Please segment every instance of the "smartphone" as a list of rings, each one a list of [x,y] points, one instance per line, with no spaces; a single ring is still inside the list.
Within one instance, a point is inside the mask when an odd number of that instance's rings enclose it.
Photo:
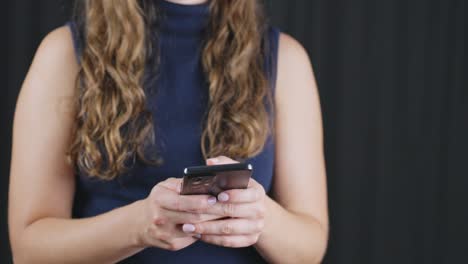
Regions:
[[[185,195],[210,194],[216,196],[224,190],[235,189],[246,189],[253,172],[253,168],[251,164],[247,163],[234,163],[232,164],[228,164],[204,166],[198,166],[188,167],[184,169],[184,175],[182,183],[181,194]]]

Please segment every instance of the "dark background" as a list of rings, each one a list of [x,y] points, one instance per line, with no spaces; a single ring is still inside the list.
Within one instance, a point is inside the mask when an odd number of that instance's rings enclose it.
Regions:
[[[331,225],[331,234],[326,263],[455,263],[468,261],[468,206],[468,182],[467,157],[468,142],[467,29],[467,2],[463,0],[267,0],[272,22],[302,42],[311,56],[320,89],[324,117]],[[6,26],[2,38],[6,47],[6,80],[1,92],[1,183],[0,246],[2,263],[10,263],[9,247],[7,243],[6,208],[11,142],[11,124],[17,95],[36,48],[45,34],[66,21],[70,10],[69,1],[57,0],[17,0],[3,2],[1,8],[5,12]]]

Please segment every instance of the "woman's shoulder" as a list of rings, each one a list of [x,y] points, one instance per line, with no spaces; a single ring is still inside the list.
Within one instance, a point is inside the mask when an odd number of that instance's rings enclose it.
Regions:
[[[295,71],[295,69],[308,69],[311,65],[311,63],[308,52],[305,48],[298,40],[287,33],[283,32],[279,32],[278,41],[278,64],[279,68],[285,70],[289,69],[290,70]]]
[[[22,91],[34,97],[40,95],[51,95],[46,98],[55,98],[55,95],[68,96],[73,93],[74,81],[78,72],[78,67],[75,58],[73,43],[69,29],[65,26],[61,26],[48,33],[42,40],[34,56],[24,85]]]
[[[279,50],[280,56],[284,55],[288,56],[291,60],[298,60],[304,64],[304,60],[308,60],[308,55],[306,50],[304,47],[298,40],[287,33],[283,32],[279,32]]]
[[[57,53],[58,52],[63,53],[67,53],[73,52],[73,43],[70,31],[68,25],[63,25],[49,32],[42,40],[38,50],[45,52]],[[48,55],[53,55],[52,53]]]
[[[274,82],[275,91],[278,84],[281,86],[281,79],[288,78],[286,79],[292,78],[290,72],[293,71],[305,69],[309,69],[310,65],[310,60],[307,51],[299,41],[287,33],[283,31],[278,27],[273,25],[268,25],[267,33],[269,46],[268,50],[269,56],[267,60],[272,68],[268,68],[271,71]]]
[[[310,91],[310,88],[315,85],[315,79],[313,67],[307,51],[303,45],[296,39],[287,33],[281,32],[279,37],[278,60],[278,78],[277,80],[278,100],[297,100],[302,96],[307,96]]]
[[[279,51],[285,52],[283,51],[303,52],[306,50],[305,49],[301,43],[296,39],[287,33],[283,31],[280,27],[273,25],[268,25],[267,29],[267,33],[270,41],[270,43],[277,44],[278,46]]]
[[[63,25],[49,32],[42,40],[36,52],[35,59],[38,63],[44,64],[53,63],[57,65],[64,64],[73,65],[75,58],[75,51],[73,38],[70,29],[67,25]]]

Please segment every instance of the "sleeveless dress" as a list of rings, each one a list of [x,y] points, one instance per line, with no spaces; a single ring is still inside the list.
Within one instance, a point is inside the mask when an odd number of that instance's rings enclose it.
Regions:
[[[160,57],[157,74],[152,85],[156,87],[156,96],[149,94],[147,98],[149,108],[153,114],[158,152],[164,160],[163,165],[158,167],[137,163],[126,173],[111,181],[102,181],[80,173],[76,177],[76,190],[73,208],[73,218],[81,218],[95,216],[129,204],[137,200],[146,198],[156,184],[170,177],[182,178],[184,167],[190,166],[205,165],[200,146],[202,129],[201,122],[208,103],[208,88],[201,64],[202,32],[206,28],[209,15],[208,3],[192,5],[175,4],[164,0],[158,0],[159,12],[163,18],[159,25],[157,43]],[[175,252],[154,248],[148,248],[120,263],[261,263],[265,262],[253,247],[241,248],[225,248],[198,241],[188,247]],[[270,135],[262,152],[254,157],[245,160],[253,165],[253,178],[263,185],[268,194],[271,188],[274,164],[274,143]],[[277,56],[280,30],[270,25],[265,43],[268,47],[265,60],[265,68],[273,95],[275,90]],[[66,25],[70,27],[72,34],[78,62],[83,42],[76,23],[70,20]]]

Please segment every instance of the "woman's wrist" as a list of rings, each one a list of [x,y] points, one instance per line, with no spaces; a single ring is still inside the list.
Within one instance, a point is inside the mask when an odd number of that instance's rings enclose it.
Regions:
[[[127,215],[128,219],[129,219],[128,223],[129,223],[128,229],[130,234],[129,235],[129,243],[130,247],[143,249],[148,247],[143,238],[144,237],[145,217],[146,210],[145,209],[146,203],[146,199],[136,201],[129,205],[129,211]]]
[[[266,209],[264,219],[264,228],[260,236],[256,245],[260,246],[264,243],[263,241],[267,240],[271,233],[276,231],[274,229],[274,222],[278,215],[279,209],[281,209],[276,202],[267,195],[266,195],[264,199],[265,199],[265,207]]]

